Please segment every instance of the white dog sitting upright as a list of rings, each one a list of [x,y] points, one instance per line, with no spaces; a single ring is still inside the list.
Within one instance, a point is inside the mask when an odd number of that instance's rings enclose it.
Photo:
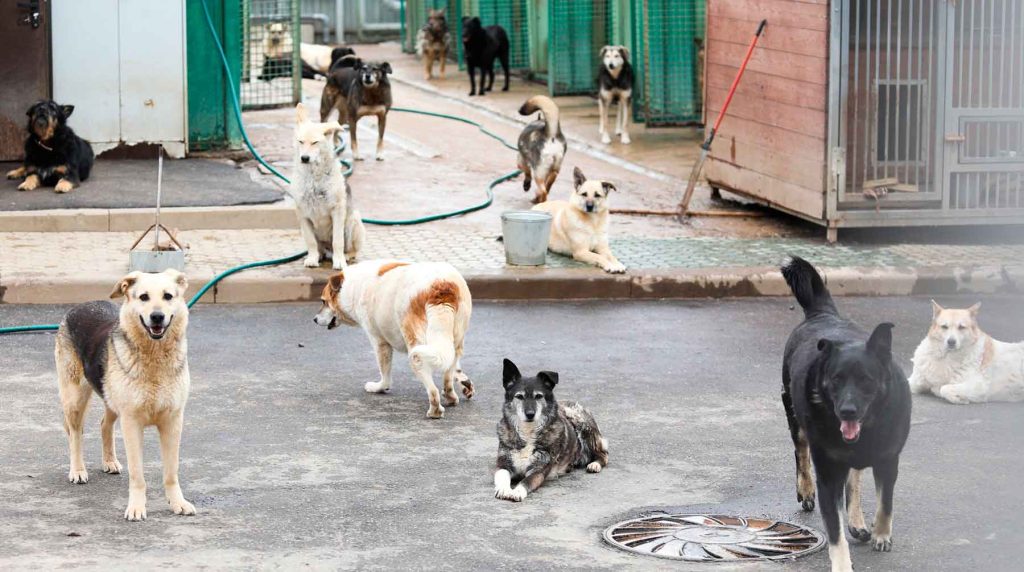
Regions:
[[[333,329],[340,323],[361,327],[367,334],[376,353],[380,374],[380,381],[366,383],[364,389],[370,393],[385,393],[390,389],[393,350],[409,354],[411,369],[427,390],[429,402],[428,418],[442,418],[444,413],[439,393],[433,381],[433,372],[442,371],[445,405],[452,406],[459,404],[459,397],[455,390],[455,381],[459,383],[466,399],[474,395],[473,383],[462,373],[460,360],[472,310],[472,299],[466,282],[454,267],[445,263],[412,263],[389,260],[356,263],[330,278],[321,295],[323,306],[314,319],[316,324]]]
[[[1024,401],[1024,343],[1006,343],[995,340],[980,329],[977,319],[980,303],[965,309],[945,309],[933,301],[933,320],[927,336],[916,349],[913,359],[914,368],[909,380],[911,390],[916,393],[930,392],[952,403],[961,404],[994,401]]]
[[[288,192],[295,202],[297,217],[308,253],[304,263],[306,267],[317,267],[323,259],[331,258],[334,269],[343,269],[347,262],[355,259],[361,246],[365,232],[359,213],[354,208],[351,193],[333,149],[334,134],[341,131],[341,125],[335,121],[324,123],[310,122],[305,106],[300,102],[296,107],[296,116],[294,168]]]
[[[569,201],[548,201],[534,206],[532,210],[547,212],[553,216],[548,250],[561,254],[570,256],[576,260],[597,266],[610,273],[624,273],[626,269],[611,252],[608,240],[609,209],[607,200],[608,194],[616,188],[612,183],[598,180],[588,180],[577,166],[574,170],[574,191]]]

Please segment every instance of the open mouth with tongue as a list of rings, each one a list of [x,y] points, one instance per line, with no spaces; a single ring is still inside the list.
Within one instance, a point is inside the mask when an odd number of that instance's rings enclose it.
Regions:
[[[857,420],[841,420],[840,428],[844,441],[848,443],[855,443],[859,438],[861,427],[861,423]]]
[[[140,317],[140,320],[144,328],[152,339],[157,340],[161,339],[165,334],[169,325],[169,321],[167,324],[153,325],[146,325],[145,320]]]

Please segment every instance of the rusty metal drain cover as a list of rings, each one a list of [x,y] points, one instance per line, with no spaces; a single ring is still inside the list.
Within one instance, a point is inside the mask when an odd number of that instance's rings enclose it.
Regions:
[[[816,552],[824,546],[825,540],[822,534],[810,528],[786,522],[763,518],[752,518],[718,515],[684,514],[660,514],[624,521],[605,529],[604,538],[609,544],[629,552],[669,559],[692,561],[722,561],[726,562],[791,559]]]

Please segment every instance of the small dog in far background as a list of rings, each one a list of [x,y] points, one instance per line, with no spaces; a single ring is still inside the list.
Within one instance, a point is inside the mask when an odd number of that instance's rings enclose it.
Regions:
[[[417,35],[416,54],[424,59],[425,73],[425,80],[431,80],[434,62],[439,60],[439,77],[444,80],[447,55],[450,48],[451,38],[445,14],[445,9],[438,10],[430,9],[428,15],[427,23],[420,29]]]
[[[613,103],[618,102],[615,125],[615,134],[620,136],[621,143],[626,144],[632,143],[628,131],[633,79],[633,70],[629,60],[629,50],[624,46],[609,46],[602,47],[600,54],[602,62],[598,77],[599,89],[598,100],[600,121],[599,128],[602,143],[607,144],[611,143],[611,138],[607,130],[607,115]]]
[[[29,136],[24,144],[25,156],[22,166],[6,173],[7,179],[25,179],[17,188],[22,191],[34,190],[41,185],[53,186],[56,193],[67,193],[89,177],[94,161],[94,153],[89,143],[76,135],[66,122],[74,110],[74,105],[60,105],[50,99],[36,102],[27,112]]]
[[[519,114],[525,116],[540,111],[542,116],[525,127],[518,138],[518,167],[524,173],[523,192],[530,191],[532,181],[538,185],[533,203],[541,203],[547,200],[547,196],[559,173],[567,149],[566,140],[560,129],[559,109],[552,99],[546,96],[539,95],[531,98],[520,107]]]

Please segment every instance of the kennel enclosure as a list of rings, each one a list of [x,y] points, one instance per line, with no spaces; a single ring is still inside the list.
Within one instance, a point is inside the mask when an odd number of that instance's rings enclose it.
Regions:
[[[706,168],[710,186],[737,192],[826,227],[829,239],[835,241],[839,228],[1024,223],[1024,4],[1015,0],[833,0],[826,2],[719,0],[708,4],[707,74],[707,108],[713,114],[720,108],[749,34],[763,17],[769,23],[713,147]]]

